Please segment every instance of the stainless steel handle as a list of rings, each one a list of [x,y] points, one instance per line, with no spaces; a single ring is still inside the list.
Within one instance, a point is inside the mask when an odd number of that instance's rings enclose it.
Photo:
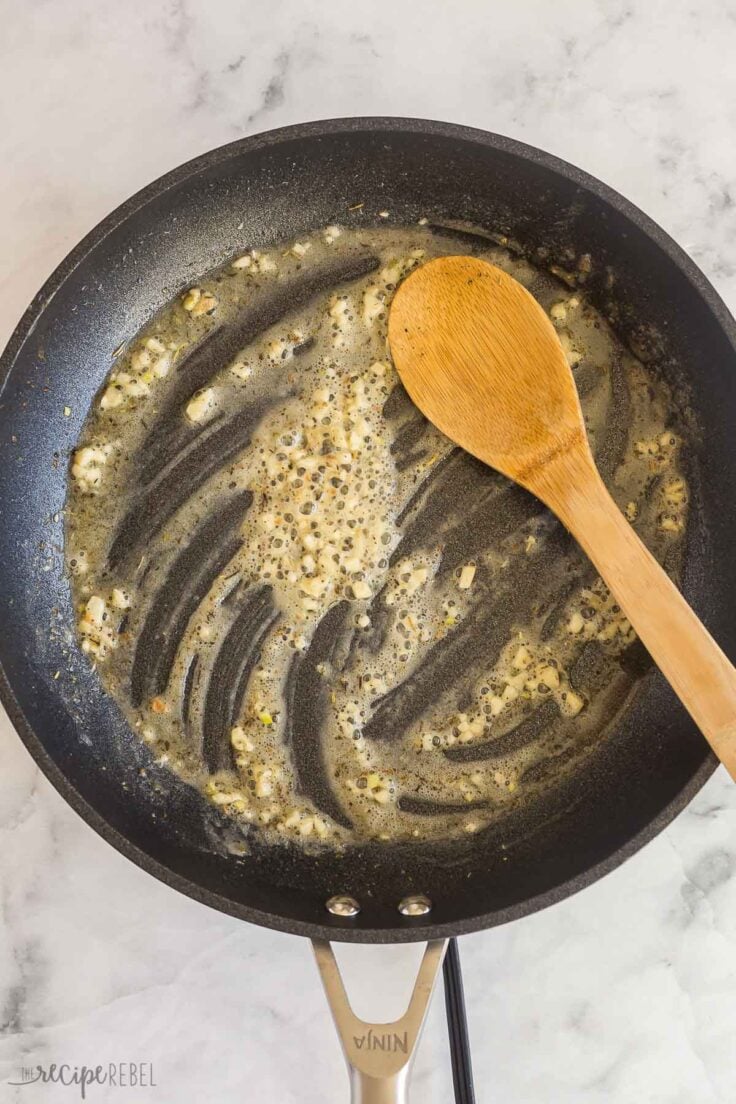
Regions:
[[[351,1104],[408,1104],[408,1097],[409,1063],[398,1074],[390,1077],[374,1078],[368,1077],[349,1065],[351,1092]]]
[[[368,1023],[358,1018],[352,1010],[332,947],[329,942],[313,941],[314,952],[324,988],[349,1069],[353,1104],[407,1104],[410,1068],[447,946],[446,939],[427,943],[407,1010],[401,1018],[392,1023]]]

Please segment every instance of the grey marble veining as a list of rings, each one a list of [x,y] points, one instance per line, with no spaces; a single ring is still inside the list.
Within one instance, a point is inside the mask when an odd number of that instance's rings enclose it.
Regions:
[[[479,0],[404,0],[384,9],[322,0],[202,3],[92,0],[4,4],[0,40],[0,164],[0,339],[5,340],[31,296],[66,251],[111,208],[156,176],[189,157],[241,135],[305,119],[352,114],[413,115],[449,119],[513,135],[577,163],[623,192],[669,230],[700,264],[733,309],[736,303],[736,8],[713,0],[560,0],[500,4]],[[156,1089],[89,1089],[90,1100],[190,1101],[315,1103],[347,1098],[347,1080],[307,943],[241,924],[176,895],[119,857],[72,813],[39,774],[4,717],[0,721],[0,1094],[5,1101],[77,1100],[74,1089],[7,1085],[30,1062],[152,1061]],[[736,790],[721,770],[671,828],[622,868],[578,897],[509,927],[466,938],[462,942],[479,1103],[499,1100],[529,1104],[715,1104],[736,1099]],[[396,1013],[417,949],[368,949],[344,952],[352,975],[371,978],[369,1015]],[[441,1003],[436,1000],[416,1067],[413,1099],[428,1104],[450,1101],[451,1087]]]

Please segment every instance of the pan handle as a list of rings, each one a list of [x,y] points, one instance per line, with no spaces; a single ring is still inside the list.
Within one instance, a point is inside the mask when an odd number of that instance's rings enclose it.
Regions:
[[[407,1104],[410,1068],[447,946],[447,940],[435,940],[427,944],[407,1010],[401,1018],[391,1023],[368,1023],[358,1018],[352,1010],[331,944],[326,941],[313,941],[313,947],[321,978],[349,1069],[352,1104]]]

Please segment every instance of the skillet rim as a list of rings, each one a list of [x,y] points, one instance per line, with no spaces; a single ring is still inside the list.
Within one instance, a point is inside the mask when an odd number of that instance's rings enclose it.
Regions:
[[[586,190],[635,225],[675,265],[708,308],[736,354],[736,322],[713,285],[684,250],[655,221],[610,186],[568,162],[538,148],[503,135],[455,123],[400,116],[357,116],[313,121],[267,130],[214,148],[178,166],[137,191],[92,228],[50,274],[21,317],[0,357],[0,399],[17,355],[50,301],[89,253],[136,212],[191,177],[239,155],[294,140],[338,134],[384,131],[458,140],[502,151],[537,165]],[[573,895],[617,868],[653,839],[689,804],[718,766],[717,758],[710,752],[681,792],[641,830],[604,860],[554,888],[509,907],[458,921],[435,924],[402,918],[395,928],[364,928],[335,923],[316,924],[243,905],[205,889],[151,857],[110,824],[83,797],[48,753],[26,718],[0,662],[0,698],[17,733],[41,771],[69,806],[99,835],[125,857],[172,888],[219,911],[266,928],[317,939],[370,943],[404,943],[471,933],[517,920]]]

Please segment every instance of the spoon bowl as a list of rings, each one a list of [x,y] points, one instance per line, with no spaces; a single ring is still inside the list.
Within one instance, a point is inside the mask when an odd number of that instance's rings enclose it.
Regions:
[[[574,448],[589,452],[580,401],[568,362],[550,319],[525,287],[498,267],[473,257],[449,256],[430,261],[403,282],[395,295],[389,319],[389,338],[392,354],[405,388],[417,406],[445,434],[481,460],[533,491],[535,473],[550,457]]]

